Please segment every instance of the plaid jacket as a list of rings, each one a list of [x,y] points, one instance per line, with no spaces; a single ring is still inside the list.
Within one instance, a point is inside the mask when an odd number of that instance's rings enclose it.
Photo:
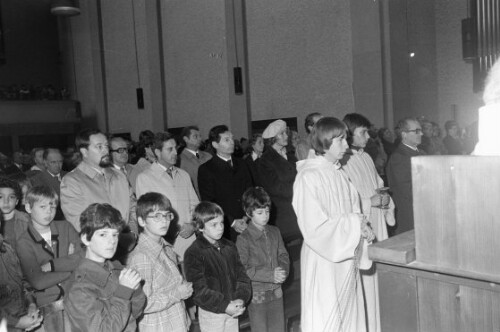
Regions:
[[[135,269],[141,276],[144,281],[143,289],[147,298],[147,304],[145,309],[143,318],[139,321],[139,329],[141,332],[154,331],[165,331],[184,332],[188,331],[190,322],[186,311],[184,302],[178,292],[178,288],[184,281],[180,273],[176,264],[176,256],[171,246],[161,237],[161,244],[155,242],[143,233],[141,233],[136,247],[129,257],[128,263],[128,267]]]

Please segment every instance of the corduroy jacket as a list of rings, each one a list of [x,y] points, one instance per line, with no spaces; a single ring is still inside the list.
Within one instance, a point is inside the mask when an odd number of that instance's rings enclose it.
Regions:
[[[193,282],[193,299],[196,305],[207,311],[214,313],[224,313],[230,301],[240,299],[247,303],[251,296],[251,282],[240,260],[235,244],[223,238],[219,240],[220,245],[219,249],[206,240],[203,235],[198,235],[196,241],[190,246],[186,252],[184,261],[187,281]]]

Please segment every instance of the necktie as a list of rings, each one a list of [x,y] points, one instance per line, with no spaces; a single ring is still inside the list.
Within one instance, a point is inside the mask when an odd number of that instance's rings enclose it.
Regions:
[[[123,167],[120,167],[120,169],[126,176],[127,174],[127,172],[125,166],[121,166]]]
[[[173,168],[171,167],[166,170],[166,171],[169,176],[173,179],[173,173],[172,175]]]
[[[195,154],[198,160],[200,157],[200,156],[198,152],[195,153]]]
[[[233,164],[231,159],[227,161],[228,166],[231,168],[233,168]]]
[[[55,175],[53,176],[59,183],[61,180],[60,175]]]

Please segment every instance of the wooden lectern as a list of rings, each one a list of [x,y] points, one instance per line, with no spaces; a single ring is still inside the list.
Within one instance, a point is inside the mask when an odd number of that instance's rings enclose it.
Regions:
[[[500,157],[492,156],[423,156],[412,158],[413,205],[415,226],[414,230],[375,244],[369,247],[369,257],[376,262],[379,282],[381,325],[382,332],[443,331],[461,331],[465,332],[500,331]]]

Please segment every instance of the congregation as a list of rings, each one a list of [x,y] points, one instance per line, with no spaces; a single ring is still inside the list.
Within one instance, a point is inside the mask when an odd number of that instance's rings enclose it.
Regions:
[[[342,119],[311,112],[305,120],[306,137],[301,138],[282,120],[271,121],[262,133],[256,133],[249,139],[236,139],[226,125],[214,126],[204,141],[197,126],[186,126],[178,136],[165,132],[142,131],[137,143],[120,136],[109,136],[97,129],[84,129],[75,135],[75,146],[64,151],[51,147],[34,147],[28,157],[19,151],[10,158],[0,153],[0,317],[6,320],[9,331],[189,331],[195,321],[202,331],[239,331],[238,317],[248,315],[252,331],[286,331],[283,285],[290,276],[293,265],[285,244],[291,241],[303,241],[300,263],[301,313],[300,322],[302,331],[381,331],[376,268],[367,257],[367,245],[413,229],[411,166],[411,157],[419,155],[469,154],[477,142],[477,124],[462,130],[456,121],[446,121],[443,139],[439,125],[422,117],[401,119],[393,132],[387,128],[376,129],[369,119],[358,113],[348,114]]]

